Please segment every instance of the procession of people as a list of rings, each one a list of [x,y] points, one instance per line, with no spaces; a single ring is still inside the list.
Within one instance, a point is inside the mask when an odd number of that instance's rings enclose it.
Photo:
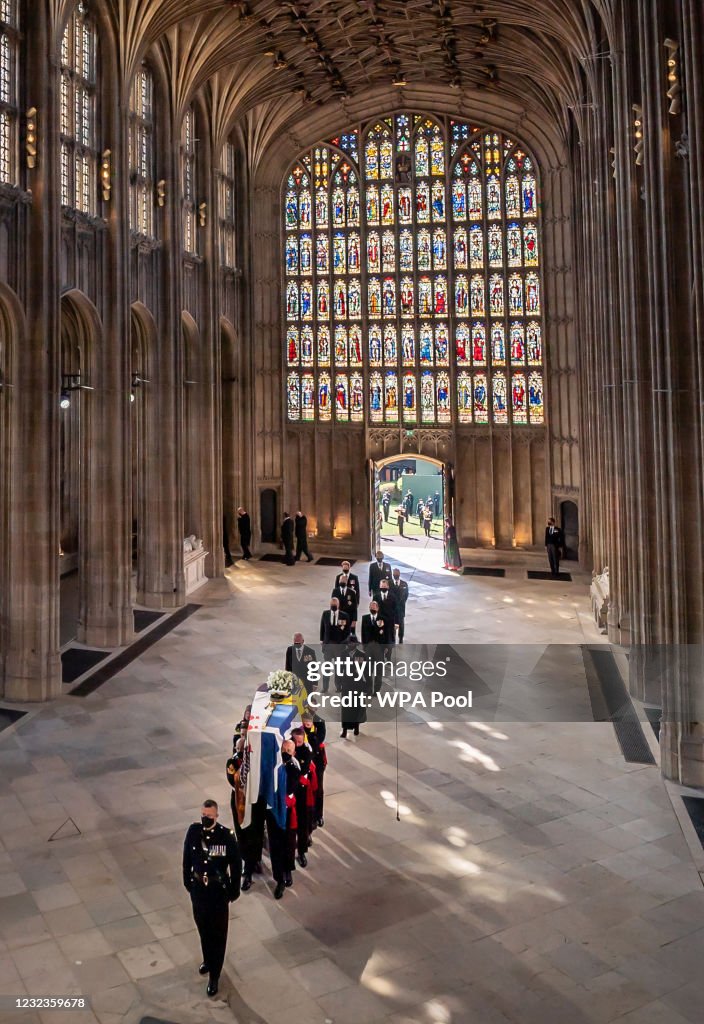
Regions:
[[[213,799],[203,801],[200,822],[194,822],[186,833],[183,855],[183,883],[191,898],[194,918],[201,942],[202,958],[198,973],[208,975],[207,996],[216,996],[225,955],[230,903],[251,890],[269,869],[274,884],[273,897],[279,901],[293,884],[296,869],[311,870],[308,855],[316,831],[324,827],[324,785],[327,766],[326,721],[305,702],[317,684],[308,668],[317,658],[315,648],[306,644],[304,634],[297,630],[284,655],[284,673],[274,672],[271,686],[259,688],[234,728],[231,754],[224,769],[231,793],[232,831],[219,823],[219,807]],[[323,694],[332,686],[343,696],[379,691],[383,680],[376,667],[389,659],[393,645],[404,643],[405,617],[410,588],[399,567],[392,567],[379,549],[369,567],[367,580],[368,600],[363,600],[358,576],[351,571],[352,562],[343,560],[332,584],[329,603],[320,616],[319,639],[322,660],[332,664],[342,651],[356,667],[350,675],[324,674],[320,684]],[[340,737],[358,736],[367,714],[360,702],[351,699],[341,712]],[[285,542],[287,561],[310,555],[299,524],[287,516],[290,525]],[[243,508],[238,510],[244,559],[249,556],[248,516]],[[277,708],[286,711],[285,726],[271,724]],[[293,552],[294,537],[298,542],[296,556]],[[286,694],[274,690],[288,686]],[[280,684],[274,677],[285,676]]]

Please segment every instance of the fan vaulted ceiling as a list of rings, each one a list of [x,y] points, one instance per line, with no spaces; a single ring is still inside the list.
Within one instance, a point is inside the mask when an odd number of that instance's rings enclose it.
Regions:
[[[610,0],[395,0],[188,0],[109,0],[119,30],[122,64],[129,76],[150,48],[159,47],[170,68],[177,106],[183,108],[199,88],[211,84],[216,130],[226,130],[251,111],[261,125],[289,124],[323,104],[354,99],[364,92],[407,82],[409,87],[425,87],[464,98],[479,91],[500,93],[510,100],[559,120],[568,106],[583,103],[588,90],[592,56],[602,50],[611,18]],[[55,0],[59,20],[73,0]]]

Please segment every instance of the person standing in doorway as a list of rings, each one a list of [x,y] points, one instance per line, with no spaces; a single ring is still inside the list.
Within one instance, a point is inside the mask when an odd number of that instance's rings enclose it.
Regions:
[[[382,505],[384,521],[388,523],[390,505],[391,501],[390,495],[388,491],[385,491],[382,500]]]
[[[401,579],[400,568],[394,567],[390,589],[395,598],[396,608],[396,623],[398,630],[398,642],[402,645],[404,638],[406,605],[409,593],[409,588],[407,582]]]
[[[428,539],[431,535],[431,529],[433,517],[432,507],[426,506],[423,511],[422,522],[425,534]]]
[[[285,550],[285,564],[290,565],[295,564],[295,558],[293,550],[294,544],[294,521],[286,511],[281,527],[281,541]]]
[[[550,517],[547,522],[545,534],[545,543],[550,569],[553,577],[559,576],[559,567],[560,559],[564,545],[564,539],[562,529],[557,526],[554,518]]]
[[[238,521],[238,529],[243,555],[243,560],[247,560],[251,559],[250,542],[251,544],[251,525],[250,516],[242,506],[237,509]]]
[[[370,562],[368,582],[368,589],[370,598],[379,588],[379,585],[382,579],[391,579],[392,574],[390,564],[384,560],[384,556],[382,550],[377,550],[375,554],[375,561]]]
[[[404,535],[404,525],[406,517],[406,507],[404,504],[400,504],[396,509],[398,532],[401,537],[405,536]]]
[[[225,559],[225,566],[230,567],[234,564],[230,548],[230,527],[227,513],[223,513],[223,547]]]
[[[308,561],[312,563],[313,559],[308,549],[307,518],[300,510],[296,512],[295,521],[296,555],[296,561],[300,560],[302,555],[305,555]]]
[[[209,974],[207,993],[209,997],[216,995],[226,947],[229,916],[229,903],[238,899],[240,894],[241,857],[234,833],[217,822],[218,806],[214,800],[205,800],[201,809],[201,820],[192,824],[186,834],[183,852],[183,883],[191,898],[194,920],[200,936],[203,958],[199,971],[200,975]]]

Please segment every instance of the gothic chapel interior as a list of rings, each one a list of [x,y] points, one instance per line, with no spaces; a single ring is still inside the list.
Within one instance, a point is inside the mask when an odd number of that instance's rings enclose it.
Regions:
[[[674,656],[660,700],[678,713],[664,720],[660,738],[665,775],[691,785],[704,785],[704,724],[682,650],[704,641],[704,118],[704,8],[699,0],[364,0],[189,0],[0,0],[0,678],[5,701],[44,701],[61,693],[61,625],[72,579],[73,634],[83,645],[116,648],[134,640],[132,606],[169,610],[185,605],[183,537],[202,538],[210,578],[224,574],[223,527],[234,532],[234,509],[244,505],[252,515],[254,551],[271,551],[284,510],[305,509],[316,552],[369,558],[370,474],[379,460],[416,453],[445,466],[459,541],[466,548],[542,550],[546,516],[572,511],[575,555],[584,569],[609,573],[608,639],[624,646],[663,644]]]

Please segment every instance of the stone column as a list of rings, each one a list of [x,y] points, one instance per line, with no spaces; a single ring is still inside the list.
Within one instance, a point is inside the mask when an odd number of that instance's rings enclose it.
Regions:
[[[19,250],[26,255],[26,290],[27,334],[15,352],[15,426],[9,518],[9,573],[8,646],[5,657],[5,699],[11,701],[42,701],[61,693],[61,670],[59,654],[59,418],[58,385],[60,377],[59,330],[59,276],[58,149],[54,127],[57,117],[56,66],[46,58],[53,49],[45,5],[24,5],[26,58],[34,73],[28,77],[26,105],[37,107],[39,128],[39,157],[36,170],[27,172],[27,187],[33,192],[27,234]]]

